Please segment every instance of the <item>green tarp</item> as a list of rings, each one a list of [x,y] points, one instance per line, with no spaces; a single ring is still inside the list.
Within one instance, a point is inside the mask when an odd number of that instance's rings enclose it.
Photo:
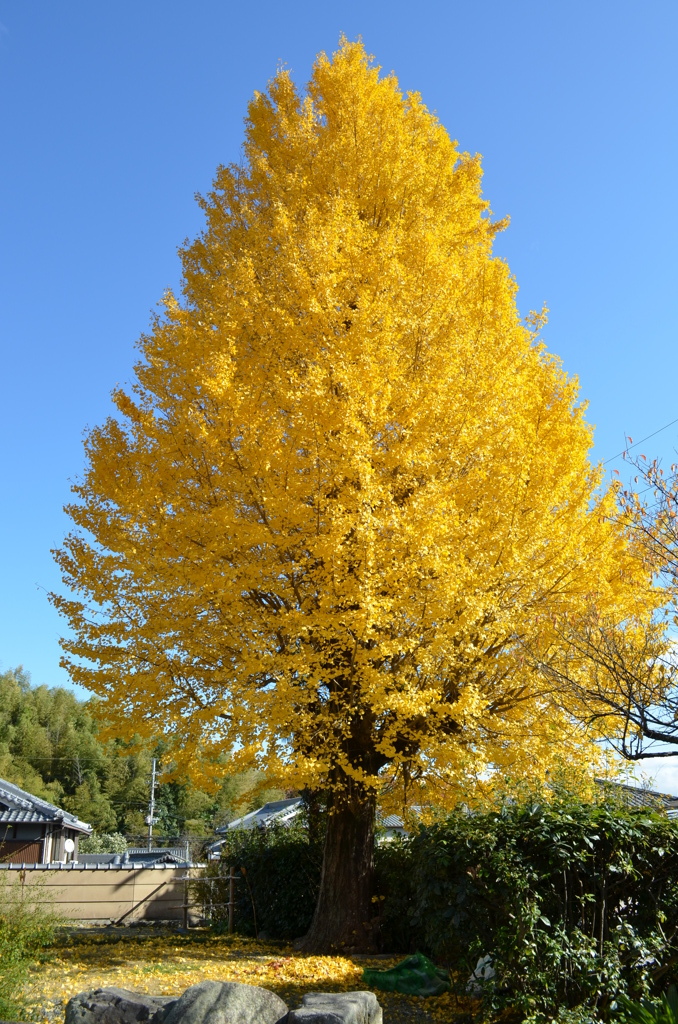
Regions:
[[[382,970],[367,967],[363,971],[363,979],[368,986],[386,991],[394,991],[417,996],[432,996],[439,995],[450,989],[450,980],[447,972],[437,967],[423,954],[417,953],[408,957],[393,968]]]

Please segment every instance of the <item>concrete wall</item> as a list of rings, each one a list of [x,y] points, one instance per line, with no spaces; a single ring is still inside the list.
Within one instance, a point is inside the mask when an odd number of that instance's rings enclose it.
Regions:
[[[164,867],[123,868],[118,866],[65,864],[56,871],[53,866],[22,867],[15,864],[2,865],[2,874],[8,883],[21,888],[25,899],[32,902],[52,904],[57,911],[69,920],[94,922],[104,924],[119,921],[125,914],[124,924],[140,920],[183,920],[188,885],[186,879],[200,877],[200,869]],[[199,908],[192,908],[188,915],[194,919],[199,915]]]

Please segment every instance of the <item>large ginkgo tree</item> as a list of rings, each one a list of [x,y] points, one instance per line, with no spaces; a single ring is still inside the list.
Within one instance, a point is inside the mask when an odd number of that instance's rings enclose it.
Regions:
[[[328,816],[321,892],[306,948],[370,947],[374,810],[381,796],[441,803],[480,777],[543,778],[558,762],[588,761],[593,742],[538,666],[560,658],[559,621],[595,607],[617,618],[648,616],[655,600],[647,570],[588,457],[593,438],[572,380],[539,340],[542,315],[520,320],[510,269],[491,253],[496,230],[481,192],[480,160],[459,150],[417,94],[402,95],[394,75],[381,75],[360,44],[344,40],[332,58],[320,54],[304,95],[284,70],[250,103],[242,163],[217,169],[213,190],[203,200],[205,232],[181,252],[183,283],[143,338],[132,386],[114,393],[118,414],[86,437],[86,468],[69,511],[76,528],[57,555],[68,590],[54,599],[71,625],[65,656],[74,680],[98,695],[112,727],[173,735],[176,761],[201,771],[227,753],[230,769],[257,764],[282,786],[324,794]]]

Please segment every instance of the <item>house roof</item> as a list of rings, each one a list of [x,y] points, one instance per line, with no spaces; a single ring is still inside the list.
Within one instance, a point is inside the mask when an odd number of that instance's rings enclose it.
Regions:
[[[192,861],[187,857],[185,848],[155,848],[150,851],[143,849],[131,849],[122,854],[109,853],[87,854],[78,853],[78,863],[87,866],[109,865],[130,868],[157,866],[171,866],[188,867],[192,866]]]
[[[302,805],[302,798],[292,798],[267,803],[260,808],[230,822],[226,825],[218,827],[215,831],[218,835],[225,836],[231,831],[241,829],[250,830],[256,827],[265,827],[274,823],[289,826],[301,811]],[[406,828],[403,820],[400,816],[393,814],[383,817],[379,816],[378,823],[388,836],[393,833],[406,834]],[[222,838],[212,842],[206,848],[207,856],[218,856],[222,846],[226,843],[226,839]]]
[[[123,855],[122,864],[145,866],[160,864],[184,866],[190,866],[192,862],[187,855],[187,849],[180,847],[172,848],[155,848],[150,851],[139,848],[131,848]]]
[[[0,824],[30,823],[45,824],[52,824],[89,834],[93,830],[90,825],[81,821],[75,816],[21,789],[17,786],[5,780],[0,779]]]
[[[608,780],[597,779],[595,783],[611,795],[616,797],[624,804],[631,807],[648,808],[663,811],[671,818],[678,817],[678,797],[673,795],[638,786],[633,786]]]
[[[226,825],[215,829],[216,833],[223,835],[235,829],[250,829],[260,826],[266,826],[275,822],[280,824],[287,825],[300,813],[302,802],[301,797],[268,802],[260,808],[230,822]]]
[[[400,829],[404,830],[405,826],[404,819],[400,816],[395,814],[391,814],[379,818],[378,821],[379,826],[386,829]]]

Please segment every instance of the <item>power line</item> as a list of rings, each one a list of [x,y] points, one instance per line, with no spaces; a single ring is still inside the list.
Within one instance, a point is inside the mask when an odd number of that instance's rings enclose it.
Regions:
[[[629,451],[662,432],[677,423],[678,423],[678,418],[677,418],[662,427],[626,448],[614,456],[607,459],[601,464],[606,465],[610,462],[615,460],[621,456],[625,455]]]
[[[79,760],[81,763],[88,762],[100,763],[103,758],[90,757],[85,758],[78,755],[62,756],[56,756],[52,757],[46,756],[35,757],[29,754],[23,754],[19,752],[15,752],[7,751],[8,756],[19,757],[25,760],[36,761],[45,761],[49,762],[56,761],[74,761]],[[135,755],[122,755],[124,757]]]
[[[107,758],[125,760],[125,759],[140,756],[135,754],[122,754],[102,755],[100,758],[94,755],[87,757],[83,757],[79,755],[61,755],[52,757],[48,756],[35,756],[16,752],[6,751],[5,753],[11,756],[20,757],[25,760],[36,761],[73,761],[78,760],[82,763],[87,762],[99,763]]]

